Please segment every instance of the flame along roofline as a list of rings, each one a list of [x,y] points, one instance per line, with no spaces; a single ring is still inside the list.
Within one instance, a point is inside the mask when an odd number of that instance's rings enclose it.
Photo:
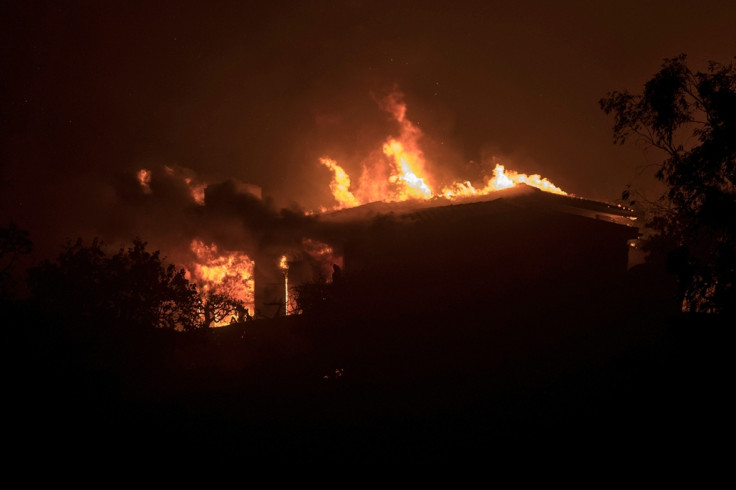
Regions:
[[[317,216],[323,221],[336,223],[362,221],[384,215],[405,216],[424,212],[433,209],[484,203],[503,203],[523,207],[534,207],[606,221],[625,226],[635,227],[636,216],[633,210],[621,206],[568,195],[561,195],[547,192],[525,184],[518,184],[513,187],[497,191],[481,196],[460,197],[452,199],[437,197],[425,200],[420,199],[392,202],[377,201],[354,207],[323,213]]]

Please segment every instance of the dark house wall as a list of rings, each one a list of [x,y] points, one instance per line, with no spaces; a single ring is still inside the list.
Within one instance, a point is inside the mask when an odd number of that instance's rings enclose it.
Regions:
[[[329,236],[322,239],[341,252],[347,297],[355,311],[422,311],[473,307],[479,305],[517,307],[528,304],[549,304],[578,297],[582,298],[592,291],[610,289],[620,282],[627,271],[629,248],[628,241],[638,236],[638,230],[613,206],[545,193],[534,189],[518,189],[490,200],[449,204],[445,202],[383,203],[345,210],[329,227]],[[273,316],[275,303],[283,300],[283,275],[277,270],[278,256],[285,251],[275,250],[269,255],[256,260],[256,308]],[[294,286],[313,277],[294,268],[288,284]]]
[[[429,209],[398,218],[381,220],[346,239],[344,261],[346,274],[360,278],[365,289],[363,294],[381,308],[391,307],[440,308],[482,301],[493,301],[509,303],[552,300],[556,294],[570,294],[615,283],[626,273],[628,260],[628,241],[638,235],[635,228],[588,217],[535,207],[522,207],[506,202],[488,202]]]

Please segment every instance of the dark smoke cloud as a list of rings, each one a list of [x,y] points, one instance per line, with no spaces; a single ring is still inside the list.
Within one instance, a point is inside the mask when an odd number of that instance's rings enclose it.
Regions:
[[[203,184],[192,170],[162,166],[150,169],[150,182],[143,186],[135,172],[121,175],[116,183],[117,201],[113,207],[114,213],[109,222],[118,225],[99,228],[104,239],[122,243],[134,236],[141,237],[156,249],[161,249],[172,261],[185,264],[192,258],[190,245],[194,239],[209,245],[215,244],[221,252],[243,252],[253,259],[262,254],[285,253],[304,256],[304,238],[327,239],[334,225],[322,223],[319,218],[297,207],[279,209],[272,200],[261,197],[259,187],[230,178],[223,181]],[[203,186],[201,197],[193,190],[193,181]]]

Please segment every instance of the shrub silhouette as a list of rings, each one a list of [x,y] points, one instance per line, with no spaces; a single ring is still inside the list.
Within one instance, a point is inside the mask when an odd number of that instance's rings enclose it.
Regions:
[[[73,245],[67,245],[55,261],[47,261],[29,271],[29,282],[38,307],[50,318],[68,325],[113,325],[133,329],[161,328],[175,330],[194,330],[198,325],[200,300],[195,287],[186,279],[184,270],[177,270],[174,265],[165,263],[158,251],[150,252],[146,249],[146,243],[136,238],[128,249],[122,249],[112,256],[108,255],[103,248],[103,243],[96,239],[87,245],[79,238]]]

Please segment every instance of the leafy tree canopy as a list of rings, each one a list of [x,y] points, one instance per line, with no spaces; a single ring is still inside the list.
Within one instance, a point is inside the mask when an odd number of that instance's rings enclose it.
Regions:
[[[645,84],[641,93],[633,94],[626,91],[613,91],[599,101],[602,111],[614,117],[613,138],[615,143],[622,144],[632,139],[663,151],[663,157],[655,177],[665,184],[666,191],[657,200],[638,204],[647,214],[646,226],[653,231],[647,245],[651,260],[667,260],[671,271],[679,276],[681,298],[684,310],[706,312],[733,312],[736,302],[734,282],[736,258],[736,68],[733,62],[726,64],[710,62],[706,71],[694,71],[688,67],[685,54],[666,60],[658,72]],[[632,194],[627,189],[621,197],[635,205]]]
[[[146,243],[135,238],[131,247],[119,250],[115,255],[108,255],[103,248],[103,243],[95,239],[88,246],[79,239],[75,244],[67,245],[55,261],[47,261],[29,271],[31,288],[41,307],[46,313],[67,324],[96,325],[117,325],[130,328],[161,328],[183,330],[191,330],[197,327],[200,307],[200,300],[195,287],[186,279],[184,270],[177,270],[174,265],[165,264],[158,251],[150,252],[146,249]]]

